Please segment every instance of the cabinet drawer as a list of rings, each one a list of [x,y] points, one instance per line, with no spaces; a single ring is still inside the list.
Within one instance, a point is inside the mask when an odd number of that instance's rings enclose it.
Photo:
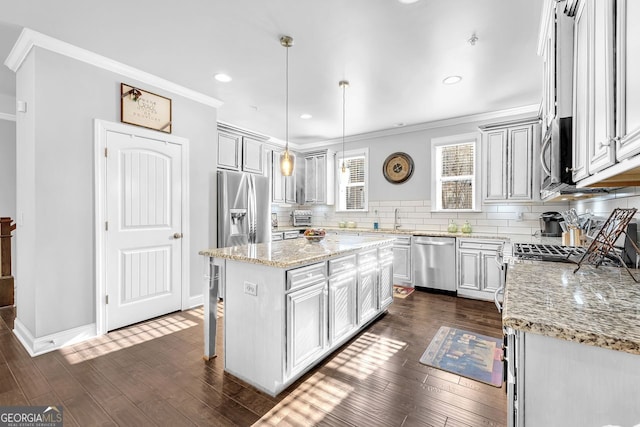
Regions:
[[[390,245],[389,247],[379,248],[378,251],[378,258],[381,264],[382,263],[389,263],[393,261],[393,249]]]
[[[471,240],[466,240],[458,239],[458,248],[461,249],[479,250],[498,251],[504,245],[504,241],[493,241],[477,240],[479,241]]]
[[[291,290],[321,282],[327,280],[326,271],[326,263],[320,263],[287,271],[286,289]]]
[[[341,273],[347,271],[351,271],[356,272],[356,255],[351,255],[337,259],[329,260],[329,276],[333,276]]]
[[[377,261],[377,249],[373,249],[362,253],[358,254],[358,265],[360,266],[366,264],[372,263],[376,263]]]
[[[410,245],[411,243],[411,236],[400,236],[394,235],[395,239],[394,245]]]
[[[284,238],[285,240],[290,239],[295,239],[302,236],[302,235],[298,230],[294,230],[292,231],[288,231],[284,232]]]
[[[271,241],[278,241],[283,240],[283,233],[272,233],[271,237]]]

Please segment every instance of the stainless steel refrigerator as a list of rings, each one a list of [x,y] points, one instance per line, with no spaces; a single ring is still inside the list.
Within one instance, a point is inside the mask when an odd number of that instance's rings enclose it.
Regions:
[[[217,171],[218,211],[217,243],[219,248],[254,243],[268,242],[271,238],[271,212],[269,182],[268,178],[264,176],[230,171]]]

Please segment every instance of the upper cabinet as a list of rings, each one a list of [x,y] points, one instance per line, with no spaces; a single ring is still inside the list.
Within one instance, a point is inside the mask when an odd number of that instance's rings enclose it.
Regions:
[[[579,187],[608,187],[640,185],[640,61],[636,52],[640,51],[640,28],[632,24],[640,19],[640,2],[621,0],[614,2],[594,0],[571,1],[567,9],[572,14],[575,10],[574,39],[574,55],[573,162],[573,178]]]
[[[296,179],[299,168],[294,167],[294,171],[291,176],[283,176],[280,169],[280,157],[283,152],[274,150],[272,153],[271,172],[272,184],[272,203],[289,204],[294,204],[297,202],[296,197]],[[291,156],[294,160],[294,166],[296,166],[296,155],[290,151]]]
[[[637,25],[640,19],[640,2],[632,0],[617,0],[617,7],[616,20],[617,60],[616,86],[617,92],[617,159],[622,160],[640,153],[640,54],[640,27]]]
[[[575,98],[574,102],[573,161],[573,180],[578,181],[615,163],[614,106],[613,80],[614,76],[614,47],[613,2],[588,0],[579,3],[575,17],[575,61],[574,84]]]
[[[263,141],[255,138],[237,133],[229,132],[226,128],[218,132],[218,152],[217,168],[261,174],[265,174],[265,149]]]
[[[304,160],[304,204],[320,204],[333,205],[335,202],[335,152],[329,150],[317,153],[306,154]]]
[[[485,127],[484,139],[485,175],[485,184],[484,201],[533,201],[537,193],[535,185],[538,181],[534,179],[534,141],[539,140],[539,125],[530,122],[518,125],[506,127]]]
[[[541,114],[542,122],[542,134],[545,134],[554,119],[572,116],[572,109],[573,89],[571,84],[573,72],[573,30],[574,26],[573,19],[567,16],[558,9],[560,3],[550,2],[545,3],[548,8],[543,16],[542,29],[538,46],[538,52],[543,58],[543,94]]]

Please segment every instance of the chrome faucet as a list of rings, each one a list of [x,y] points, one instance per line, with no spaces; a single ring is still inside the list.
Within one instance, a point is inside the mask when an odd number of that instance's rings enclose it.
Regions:
[[[394,213],[394,225],[393,229],[396,230],[398,230],[400,227],[401,226],[398,221],[398,213],[399,209],[397,208],[395,208]]]

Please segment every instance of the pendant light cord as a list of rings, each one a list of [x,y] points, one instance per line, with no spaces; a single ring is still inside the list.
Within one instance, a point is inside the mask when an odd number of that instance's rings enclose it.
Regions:
[[[289,153],[288,152],[289,126],[288,127],[289,118],[288,120],[289,102],[289,46],[286,46],[286,82],[285,95],[286,103],[285,101],[286,117],[285,116],[286,130],[285,137],[286,143],[285,152]]]

